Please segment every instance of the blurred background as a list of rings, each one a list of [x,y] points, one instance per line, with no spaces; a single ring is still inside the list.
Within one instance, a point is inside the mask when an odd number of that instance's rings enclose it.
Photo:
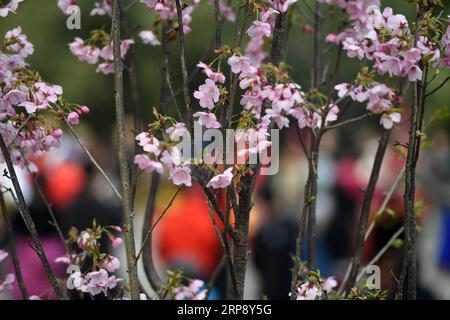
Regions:
[[[76,128],[97,160],[118,186],[118,175],[114,135],[113,77],[95,73],[95,66],[80,62],[69,52],[68,45],[75,37],[88,38],[91,29],[110,29],[110,19],[106,17],[90,17],[93,0],[78,0],[82,13],[81,30],[67,30],[65,17],[56,5],[56,0],[26,0],[20,6],[17,14],[1,20],[0,34],[20,25],[36,49],[28,62],[47,82],[62,85],[66,100],[89,106],[91,111]],[[335,276],[339,281],[343,278],[351,255],[363,193],[367,183],[381,130],[378,119],[372,118],[339,129],[325,135],[320,152],[318,208],[318,268],[323,276]],[[251,213],[250,256],[245,297],[250,298],[288,299],[292,260],[307,173],[307,162],[298,142],[295,129],[291,128],[281,133],[280,170],[278,175],[259,177],[255,192],[255,206]],[[450,299],[450,121],[446,118],[431,123],[427,128],[427,143],[419,162],[417,196],[419,226],[419,299]],[[121,225],[121,210],[108,186],[88,160],[68,131],[61,146],[38,161],[39,173],[37,179],[50,203],[65,233],[74,225],[80,230],[91,226],[94,217],[100,225]],[[212,227],[203,193],[194,187],[181,193],[154,232],[154,257],[162,277],[168,269],[182,268],[189,277],[207,280],[216,270],[222,256],[222,250]],[[291,67],[292,78],[306,90],[310,89],[312,60],[312,35],[307,32],[313,16],[308,7],[314,7],[314,1],[301,2],[293,11],[297,21],[291,25],[285,60]],[[144,45],[136,40],[136,58],[143,123],[152,121],[152,107],[159,104],[160,86],[161,48]],[[206,51],[214,37],[214,8],[204,0],[193,13],[192,32],[186,36],[188,69],[191,73],[200,59],[207,63],[215,58]],[[400,173],[404,162],[400,147],[393,147],[397,142],[406,143],[409,125],[408,102],[406,97],[402,121],[394,130],[389,148],[384,161],[371,212],[371,224],[386,194]],[[375,228],[365,246],[364,262],[368,262],[403,224],[403,182],[400,182],[381,217],[375,221]],[[19,255],[29,292],[51,298],[51,292],[37,258],[29,245],[27,233],[9,198],[8,204],[16,227]],[[53,227],[49,222],[48,212],[25,172],[21,172],[26,197],[51,262],[65,252]],[[398,274],[403,250],[397,241],[378,262],[382,272],[382,288],[388,290],[396,287],[394,274]],[[136,199],[136,239],[141,239],[144,216],[150,185],[150,175],[143,173],[139,177]],[[132,35],[153,26],[154,17],[143,4],[135,3],[127,13]],[[428,99],[427,119],[431,119],[438,110],[448,113],[450,93],[448,85]],[[176,189],[163,178],[156,202],[156,216],[164,209]],[[172,41],[170,63],[175,91],[179,88],[180,71],[178,41]],[[344,57],[337,83],[351,81],[358,71],[359,63]],[[396,12],[411,15],[414,7],[401,1],[382,1]],[[222,272],[211,298],[225,298],[226,273]],[[331,67],[336,63],[336,46],[326,47],[324,63]],[[224,22],[224,44],[231,43],[235,28],[234,23]],[[353,105],[345,117],[349,118],[364,112],[364,105]],[[7,248],[4,222],[0,219],[0,248]],[[190,87],[192,93],[205,78],[199,73]],[[126,86],[126,108],[130,113],[132,108],[130,91]],[[337,24],[337,19],[328,19],[325,28],[331,31]],[[135,133],[127,129],[131,156]],[[438,85],[450,73],[442,71],[433,84]],[[110,252],[124,259],[123,249],[109,248]],[[53,264],[59,276],[64,276],[64,265]],[[2,298],[20,298],[17,287],[13,294],[3,294]]]

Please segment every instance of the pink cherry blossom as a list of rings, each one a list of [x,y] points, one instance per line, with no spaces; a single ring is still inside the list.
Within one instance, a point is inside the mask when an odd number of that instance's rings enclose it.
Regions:
[[[123,242],[123,240],[119,237],[115,237],[110,235],[109,237],[112,245],[114,247],[112,248],[117,248],[121,246]]]
[[[256,38],[269,37],[271,34],[271,27],[269,23],[258,21],[254,21],[251,27],[247,30],[247,34],[252,38]]]
[[[141,31],[139,34],[139,36],[144,44],[149,44],[153,46],[158,46],[161,44],[159,40],[158,40],[156,36],[153,32],[149,30],[144,30],[146,31]]]
[[[113,272],[120,268],[121,265],[119,259],[113,256],[108,255],[105,259],[103,267],[109,272]]]
[[[205,300],[207,291],[208,290],[204,289],[205,285],[204,281],[196,279],[196,280],[191,281],[191,283],[187,286],[176,287],[174,290],[175,296],[175,300]]]
[[[257,70],[255,67],[251,66],[248,58],[246,57],[241,57],[234,55],[228,59],[228,63],[231,67],[232,72],[238,74],[242,72],[245,75],[252,74],[256,72]]]
[[[74,112],[71,112],[67,117],[68,122],[73,125],[79,124],[79,117],[78,113]]]
[[[8,253],[4,250],[0,249],[0,262],[4,261],[8,256]]]
[[[102,0],[94,3],[95,8],[91,11],[90,15],[92,16],[97,15],[102,16],[107,15],[111,16],[112,14],[112,0]]]
[[[297,296],[296,300],[316,300],[316,299],[320,293],[320,289],[313,283],[309,282],[304,283],[298,287],[297,292]]]
[[[327,292],[329,293],[330,292],[336,287],[337,287],[338,284],[334,277],[327,277],[323,284],[323,289]]]
[[[325,118],[325,125],[328,125],[329,122],[332,122],[337,120],[339,112],[340,111],[338,106],[333,104],[331,104],[328,106],[328,110],[329,109]]]
[[[118,282],[119,282],[123,279],[116,278],[115,276],[109,276],[107,271],[104,269],[99,269],[101,270],[88,273],[85,278],[87,282],[86,291],[95,296],[101,293],[103,293],[106,297],[108,289],[112,289],[116,287]]]
[[[401,120],[401,114],[397,112],[393,112],[391,113],[386,113],[382,115],[380,119],[380,123],[382,124],[385,129],[391,129],[395,123],[399,123]]]
[[[220,96],[220,92],[213,81],[210,79],[206,79],[204,84],[199,87],[199,90],[194,92],[194,97],[199,100],[199,103],[201,107],[206,108],[210,110],[214,108],[215,102],[216,104],[219,100]]]
[[[191,169],[187,166],[175,166],[177,167],[170,168],[169,174],[169,178],[173,183],[175,185],[179,186],[184,185],[189,187],[193,185],[192,184]]]
[[[216,72],[211,69],[210,66],[209,66],[202,62],[197,63],[197,67],[202,68],[208,78],[215,82],[225,83],[225,77],[222,72]]]
[[[81,61],[84,61],[90,64],[96,64],[98,61],[101,51],[96,47],[89,45],[85,45],[84,41],[80,38],[76,37],[74,42],[70,43],[69,46],[70,51]]]
[[[187,129],[185,124],[181,122],[177,122],[174,126],[171,127],[166,130],[166,133],[170,135],[170,139],[173,141],[179,141],[180,138],[185,136],[189,134],[189,132]]]
[[[156,172],[162,174],[164,169],[161,163],[160,162],[151,160],[147,155],[143,154],[135,155],[134,162],[140,169],[150,173],[155,171]]]
[[[11,273],[10,273],[6,275],[2,282],[0,282],[0,293],[3,291],[8,290],[12,290],[13,288],[13,284],[15,280],[15,275]]]
[[[16,13],[16,11],[19,5],[23,0],[12,0],[4,4],[0,5],[0,17],[5,17],[10,13]]]
[[[232,170],[233,172],[233,167],[230,167],[221,174],[219,174],[215,176],[208,182],[207,187],[211,187],[215,189],[220,189],[225,188],[231,184],[233,177]]]
[[[147,132],[144,132],[136,136],[136,140],[140,142],[138,143],[142,148],[143,146],[143,150],[156,156],[157,156],[161,153],[160,144],[159,140],[155,137],[154,136],[150,136]]]

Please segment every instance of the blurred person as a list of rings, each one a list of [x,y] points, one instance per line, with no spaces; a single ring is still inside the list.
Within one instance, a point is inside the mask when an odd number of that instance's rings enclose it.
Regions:
[[[434,133],[432,137],[433,142],[430,149],[424,151],[419,164],[418,179],[428,191],[431,199],[430,212],[428,218],[422,226],[422,231],[418,243],[418,248],[419,274],[424,286],[439,299],[450,299],[450,165],[450,140],[448,131],[441,129]]]
[[[283,148],[280,155],[280,169],[277,175],[268,177],[268,181],[261,189],[258,200],[262,204],[264,219],[256,234],[253,248],[255,265],[260,273],[262,281],[262,294],[270,299],[289,299],[291,280],[291,269],[293,265],[292,256],[295,252],[296,242],[298,235],[298,226],[303,205],[303,188],[306,182],[308,163],[303,151],[300,147],[296,131],[292,130],[283,138],[288,148]],[[324,246],[323,235],[330,218],[331,209],[334,202],[333,196],[330,192],[334,179],[333,175],[334,161],[332,154],[334,146],[334,141],[325,136],[322,146],[319,164],[318,195],[320,200],[317,204],[317,227],[318,231],[317,246],[317,258],[316,267],[321,269],[322,274],[329,274],[330,270],[328,260],[328,254]],[[302,259],[306,259],[306,241],[305,241]],[[308,141],[308,135],[302,132],[304,141]]]
[[[213,226],[209,213],[209,209],[205,195],[198,185],[194,185],[192,188],[181,190],[176,199],[161,221],[155,229],[155,246],[165,270],[182,270],[184,276],[194,279],[200,279],[206,281],[213,274],[223,255],[223,250]],[[222,231],[223,225],[219,218],[215,215],[218,228]],[[219,295],[224,298],[227,290],[222,286]],[[155,211],[155,220],[161,213],[162,208]]]

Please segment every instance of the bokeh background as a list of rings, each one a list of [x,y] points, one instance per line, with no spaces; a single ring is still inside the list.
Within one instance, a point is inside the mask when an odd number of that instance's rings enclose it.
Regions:
[[[104,28],[107,32],[110,27],[110,17],[90,17],[93,0],[78,0],[82,13],[81,30],[67,30],[65,17],[56,5],[56,0],[24,0],[17,13],[1,20],[0,34],[20,25],[36,49],[28,62],[47,82],[62,85],[66,100],[89,106],[91,111],[76,128],[96,158],[117,184],[118,180],[114,133],[113,77],[95,73],[95,67],[78,61],[69,51],[68,45],[75,37],[88,38],[91,29]],[[334,275],[339,280],[343,278],[351,254],[359,209],[381,131],[377,119],[372,118],[339,129],[325,136],[321,150],[319,174],[318,226],[319,238],[318,266],[324,276]],[[286,299],[289,291],[291,256],[294,247],[307,170],[307,163],[298,143],[295,130],[289,129],[281,134],[280,174],[259,179],[255,193],[255,207],[252,212],[251,249],[246,298]],[[450,299],[450,153],[449,144],[450,120],[445,118],[431,123],[427,130],[427,143],[419,164],[417,201],[420,205],[419,262],[420,298]],[[68,131],[63,146],[41,159],[39,180],[66,233],[72,224],[81,229],[88,227],[94,218],[101,224],[121,224],[120,209],[107,185],[91,165]],[[189,275],[207,280],[220,262],[222,253],[210,222],[204,197],[197,188],[182,192],[157,229],[153,244],[156,260],[162,277],[167,269],[181,268]],[[306,90],[310,88],[313,53],[312,34],[305,32],[305,24],[311,24],[314,1],[301,1],[293,11],[297,21],[291,25],[285,60],[291,67],[292,78]],[[136,39],[136,59],[143,123],[151,122],[152,107],[159,104],[160,86],[161,48],[144,45]],[[192,32],[186,36],[187,62],[189,71],[193,72],[198,61],[209,62],[215,57],[207,54],[214,36],[213,7],[204,0],[193,13]],[[394,147],[396,141],[406,143],[409,123],[408,102],[406,98],[402,122],[396,127],[385,159],[372,210],[372,218],[402,167],[401,147]],[[377,221],[375,230],[366,245],[365,262],[369,261],[403,223],[402,184],[401,182],[382,217]],[[62,253],[53,227],[48,223],[48,213],[27,178],[22,177],[28,201],[52,260]],[[16,215],[17,232],[26,280],[38,295],[47,286],[39,265],[27,243],[26,231]],[[392,246],[379,262],[382,272],[383,289],[393,289],[401,258],[402,248]],[[132,34],[136,37],[138,32],[153,25],[154,17],[143,4],[135,3],[127,13]],[[140,238],[150,183],[149,175],[140,174],[136,202],[136,234]],[[431,119],[439,109],[448,113],[450,93],[448,85],[427,100],[427,119]],[[170,65],[175,92],[180,88],[179,46],[176,39],[170,43]],[[337,83],[353,80],[360,66],[357,61],[343,57]],[[157,199],[157,212],[163,209],[175,190],[163,180]],[[415,8],[403,1],[381,1],[398,12],[411,16]],[[324,62],[331,69],[336,61],[336,46],[326,46]],[[225,21],[223,44],[231,43],[236,26]],[[213,298],[224,298],[226,272],[219,279]],[[345,117],[361,114],[365,106],[354,105]],[[0,245],[5,248],[6,242],[3,221],[0,221]],[[126,86],[126,109],[131,112],[132,106],[130,91]],[[337,19],[328,19],[324,29],[331,31],[337,24]],[[204,79],[199,73],[191,85],[191,93]],[[130,117],[127,131],[131,153],[133,135]],[[442,71],[433,84],[438,85],[450,73]],[[64,275],[64,267],[55,265],[60,275]],[[120,250],[114,254],[124,257],[124,253]],[[443,17],[449,12],[448,4]]]

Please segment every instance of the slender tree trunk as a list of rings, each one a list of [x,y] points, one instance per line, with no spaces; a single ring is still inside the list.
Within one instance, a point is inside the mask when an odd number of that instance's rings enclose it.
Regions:
[[[3,193],[0,189],[0,206],[4,219],[8,234],[8,239],[10,247],[10,251],[13,264],[15,272],[18,285],[23,299],[26,300],[29,298],[28,292],[24,282],[23,277],[20,266],[20,261],[19,261],[16,249],[16,244],[13,226],[12,222],[9,216]]]
[[[417,226],[415,212],[414,208],[415,204],[415,182],[416,166],[420,152],[420,136],[423,125],[424,111],[426,100],[427,78],[427,66],[423,74],[422,81],[416,81],[413,86],[412,99],[411,116],[407,157],[405,167],[405,180],[404,203],[405,213],[404,226],[405,232],[404,255],[397,292],[397,298],[403,298],[403,287],[407,279],[407,292],[406,299],[412,300],[416,300],[417,274],[416,230]],[[415,43],[417,43],[419,32],[419,27],[423,18],[423,14],[420,3],[416,7],[416,20]]]
[[[308,199],[308,239],[307,262],[307,267],[310,271],[314,268],[316,259],[316,240],[317,236],[316,234],[317,230],[316,225],[316,207],[318,192],[318,176],[319,154],[320,143],[321,143],[323,132],[319,129],[318,133],[314,138],[313,146],[310,154],[309,165],[309,171],[311,174],[310,188]]]
[[[367,188],[365,191],[363,202],[359,219],[359,223],[357,237],[354,254],[347,287],[347,293],[355,284],[356,280],[361,263],[361,259],[363,251],[367,226],[373,197],[376,187],[379,175],[391,133],[391,130],[384,130],[383,134],[378,146],[375,157],[372,169]]]
[[[233,259],[235,271],[237,286],[231,293],[231,299],[236,300],[242,300],[244,296],[244,291],[246,271],[248,256],[248,237],[249,223],[251,204],[251,198],[252,194],[251,190],[252,180],[252,176],[248,175],[242,177],[240,182],[239,199],[238,211],[235,215],[235,229],[237,238],[234,242]]]

